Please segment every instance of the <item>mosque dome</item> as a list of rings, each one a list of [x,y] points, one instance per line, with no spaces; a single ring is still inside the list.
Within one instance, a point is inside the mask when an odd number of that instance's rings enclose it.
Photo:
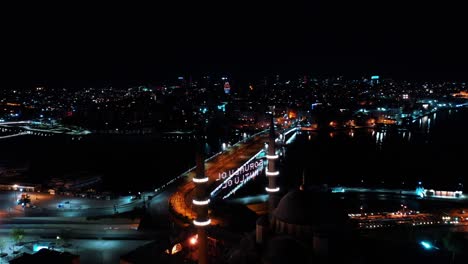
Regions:
[[[310,223],[313,219],[314,215],[308,203],[308,193],[304,191],[296,190],[288,193],[281,199],[277,207],[274,211],[274,216],[279,220],[287,223],[305,225]]]

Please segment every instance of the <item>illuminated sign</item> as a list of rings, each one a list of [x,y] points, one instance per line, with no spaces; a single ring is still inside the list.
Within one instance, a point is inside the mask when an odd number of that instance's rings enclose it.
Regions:
[[[373,76],[371,76],[371,80],[378,80],[380,77],[381,76],[375,75]]]
[[[257,170],[263,170],[264,160],[260,159],[244,165],[238,169],[233,169],[226,172],[222,172],[218,174],[218,179],[215,181],[220,181],[229,178],[228,180],[223,182],[220,189],[224,189],[232,186],[233,185],[243,184],[246,181],[251,180],[248,178],[257,176],[258,174]]]
[[[225,199],[232,195],[233,194],[240,188],[249,181],[257,176],[263,171],[262,168],[260,168],[251,173],[247,174],[247,177],[243,178],[243,181],[238,184],[227,194],[223,196],[223,199]]]
[[[263,153],[264,155],[264,150],[262,149],[253,156],[241,166],[237,169],[219,173],[217,181],[223,181],[210,193],[211,197],[214,197],[222,190],[232,186],[236,186],[233,190],[223,197],[224,200],[226,198],[238,189],[244,184],[261,173],[263,170],[264,161],[260,158]]]

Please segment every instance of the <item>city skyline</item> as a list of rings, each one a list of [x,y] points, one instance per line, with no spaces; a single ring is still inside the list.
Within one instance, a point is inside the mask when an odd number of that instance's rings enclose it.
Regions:
[[[24,5],[18,8],[4,7],[0,20],[2,81],[0,92],[0,262],[69,263],[197,263],[201,264],[294,263],[464,263],[468,256],[468,202],[465,164],[468,159],[468,56],[462,8],[446,1],[435,4],[384,0],[371,3],[312,0],[280,3],[266,2],[204,2],[139,5],[120,4],[104,5]]]

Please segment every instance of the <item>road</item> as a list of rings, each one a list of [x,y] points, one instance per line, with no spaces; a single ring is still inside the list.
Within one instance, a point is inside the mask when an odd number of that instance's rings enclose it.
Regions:
[[[105,218],[97,220],[88,220],[82,217],[71,218],[55,217],[13,217],[9,218],[0,219],[0,234],[7,235],[11,233],[11,230],[16,228],[25,230],[25,233],[29,235],[35,235],[43,237],[55,237],[65,232],[69,238],[92,239],[151,239],[167,233],[165,230],[157,231],[141,231],[137,229],[141,220],[137,219],[133,220],[120,218]]]
[[[20,205],[17,205],[16,201],[19,197],[21,192],[17,191],[2,191],[0,194],[0,217],[30,216],[77,217],[89,216],[110,215],[134,210],[134,208],[143,206],[144,201],[147,201],[149,195],[154,194],[149,192],[142,195],[142,199],[132,200],[129,195],[110,200],[85,198],[71,196],[53,195],[45,193],[29,192],[31,203],[36,208],[28,207],[24,208]],[[60,203],[61,208],[57,208]]]
[[[264,144],[268,141],[268,133],[262,133],[244,142],[235,145],[209,161],[205,165],[205,175],[209,178],[208,185],[209,190],[215,189],[223,181],[219,180],[219,173],[226,172],[230,170],[236,169],[257,153],[260,149],[264,148]],[[178,214],[193,219],[195,218],[195,213],[192,209],[192,199],[193,195],[192,191],[196,187],[192,180],[195,175],[195,171],[191,171],[182,183],[178,187],[176,191],[169,197],[169,202],[176,212]],[[222,224],[222,220],[212,217],[211,220],[213,225]]]

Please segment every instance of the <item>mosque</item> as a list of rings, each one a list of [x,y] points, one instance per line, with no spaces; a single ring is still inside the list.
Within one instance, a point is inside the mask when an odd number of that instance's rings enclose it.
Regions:
[[[329,263],[342,260],[350,254],[343,254],[351,231],[348,215],[340,205],[340,201],[335,199],[332,195],[319,188],[308,186],[303,175],[303,184],[281,196],[280,175],[276,162],[278,158],[275,147],[275,133],[272,119],[270,127],[270,133],[267,156],[268,162],[266,173],[269,185],[265,188],[268,194],[268,214],[259,217],[256,223],[255,238],[249,238],[256,243],[243,241],[243,246],[231,255],[230,263]]]

